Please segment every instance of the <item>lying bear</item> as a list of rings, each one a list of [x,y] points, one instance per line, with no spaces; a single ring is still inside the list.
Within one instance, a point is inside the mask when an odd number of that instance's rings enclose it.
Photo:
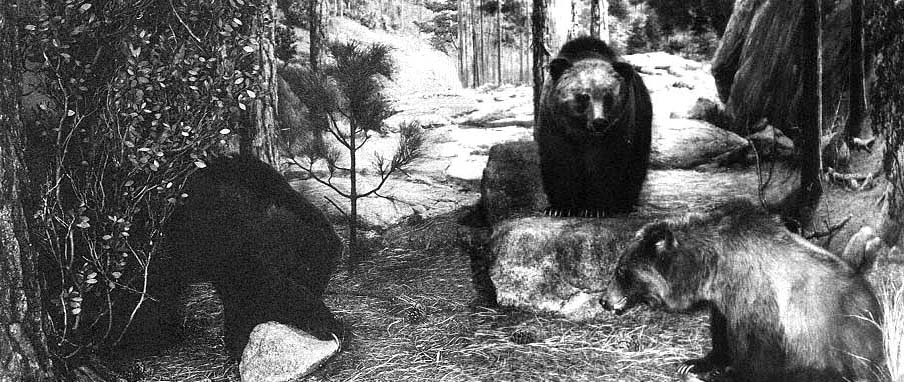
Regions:
[[[153,271],[151,290],[155,292],[159,302],[175,302],[188,282],[211,281],[223,304],[225,344],[232,357],[240,358],[251,331],[258,324],[272,320],[308,331],[321,339],[332,339],[334,334],[341,337],[343,328],[322,300],[322,295],[336,267],[342,248],[340,240],[327,219],[320,210],[291,188],[284,178],[271,167],[255,158],[241,156],[218,159],[191,175],[183,191],[187,195],[183,205],[177,207],[165,225],[165,257]]]
[[[710,307],[713,349],[705,358],[686,362],[692,372],[701,373],[713,370],[725,370],[721,377],[734,381],[766,382],[787,381],[875,381],[884,362],[882,334],[874,322],[882,323],[881,309],[875,295],[861,273],[864,268],[859,264],[850,264],[787,230],[780,221],[746,200],[734,200],[705,215],[692,214],[682,219],[650,223],[641,228],[622,254],[602,304],[605,308],[621,313],[641,302],[673,311],[688,311],[700,307]]]
[[[590,214],[596,215],[631,211],[635,206],[646,176],[649,160],[651,139],[652,107],[649,94],[642,80],[631,64],[619,60],[618,56],[602,41],[588,36],[568,41],[561,49],[557,57],[549,63],[549,74],[542,89],[537,126],[533,135],[538,145],[542,182],[549,203],[548,214],[569,216]]]

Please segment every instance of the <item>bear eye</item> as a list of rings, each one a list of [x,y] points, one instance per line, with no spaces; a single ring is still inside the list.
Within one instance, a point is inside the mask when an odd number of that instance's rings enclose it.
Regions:
[[[574,98],[575,100],[575,109],[579,112],[584,111],[589,106],[590,100],[590,96],[587,94],[575,94]]]

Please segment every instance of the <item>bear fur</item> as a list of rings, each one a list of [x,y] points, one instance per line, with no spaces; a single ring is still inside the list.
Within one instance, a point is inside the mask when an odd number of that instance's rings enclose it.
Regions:
[[[189,177],[183,191],[187,196],[165,223],[165,258],[158,261],[151,290],[157,292],[158,301],[174,303],[187,284],[200,281],[211,281],[224,306],[224,340],[229,354],[239,360],[253,328],[262,322],[275,321],[305,330],[323,340],[344,335],[342,326],[322,300],[322,295],[337,265],[342,249],[341,241],[322,212],[292,188],[275,169],[255,158],[239,156],[215,160]]]
[[[537,124],[534,134],[539,149],[542,183],[549,202],[547,213],[568,216],[589,214],[629,212],[634,208],[646,176],[649,161],[652,119],[652,107],[649,94],[642,80],[631,64],[621,61],[614,51],[603,42],[592,37],[581,37],[565,43],[557,57],[549,63],[549,73],[542,89]]]
[[[874,322],[882,323],[882,311],[876,296],[863,276],[864,264],[850,264],[787,230],[778,219],[766,213],[749,200],[733,200],[706,214],[692,214],[682,219],[649,223],[639,230],[622,253],[602,303],[604,307],[619,314],[641,302],[673,311],[686,311],[708,307],[711,311],[712,351],[704,358],[686,362],[692,372],[724,371],[721,377],[736,381],[764,382],[787,381],[876,381],[884,362],[882,333]]]

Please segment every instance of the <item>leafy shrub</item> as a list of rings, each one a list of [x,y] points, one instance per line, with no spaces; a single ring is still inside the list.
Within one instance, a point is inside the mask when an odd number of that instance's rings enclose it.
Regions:
[[[43,257],[53,341],[66,356],[115,343],[124,331],[137,305],[148,296],[144,287],[148,264],[160,260],[161,225],[182,196],[180,186],[190,171],[212,155],[223,152],[248,120],[247,104],[259,94],[256,38],[252,26],[267,8],[257,0],[175,2],[156,0],[137,3],[124,0],[97,2],[74,0],[47,6],[47,15],[32,14],[23,20],[29,65],[37,68],[36,75],[44,79],[44,99],[27,120],[30,149],[26,162],[34,181],[29,206],[34,212],[32,236]]]

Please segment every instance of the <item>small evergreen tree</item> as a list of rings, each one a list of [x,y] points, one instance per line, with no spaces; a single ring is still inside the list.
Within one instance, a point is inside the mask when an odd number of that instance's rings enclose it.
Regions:
[[[364,258],[357,244],[357,203],[359,199],[371,196],[381,197],[378,192],[392,174],[421,157],[424,138],[419,125],[415,123],[400,126],[400,138],[397,149],[390,159],[378,155],[372,164],[379,177],[379,183],[367,191],[358,190],[357,179],[359,168],[357,152],[369,139],[372,133],[381,131],[383,123],[393,113],[386,97],[382,94],[383,86],[382,78],[391,79],[393,70],[388,47],[380,44],[362,46],[354,42],[329,44],[329,50],[335,61],[315,72],[309,69],[286,69],[282,75],[309,111],[315,134],[329,133],[339,145],[339,150],[328,146],[321,140],[314,139],[301,153],[291,153],[303,156],[304,160],[293,159],[294,163],[310,174],[313,179],[330,188],[339,195],[349,200],[348,226],[349,238],[348,267],[352,268]],[[338,173],[348,173],[351,178],[347,187],[338,184],[334,176]],[[324,177],[315,172],[315,165],[321,161],[325,162],[328,175]],[[340,164],[341,149],[348,153],[349,165]],[[345,213],[336,203],[330,200],[332,204]]]

